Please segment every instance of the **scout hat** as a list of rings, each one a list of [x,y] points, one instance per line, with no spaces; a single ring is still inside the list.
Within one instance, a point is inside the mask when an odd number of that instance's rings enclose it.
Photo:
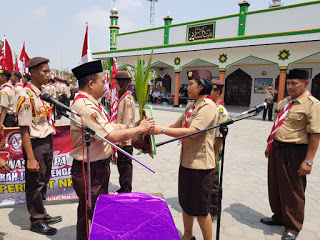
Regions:
[[[23,73],[23,77],[27,79],[29,82],[31,79],[31,75],[27,73]]]
[[[31,59],[30,60],[26,65],[25,67],[29,68],[29,71],[32,67],[33,68],[41,64],[45,63],[49,63],[49,59],[41,57],[35,57]]]
[[[12,74],[13,75],[17,76],[20,80],[22,77],[21,73],[18,71],[13,71]]]
[[[287,78],[288,79],[301,79],[308,80],[309,78],[309,72],[305,70],[299,69],[292,69],[294,70],[290,70],[288,75]]]
[[[212,77],[212,75],[210,71],[206,70],[192,70],[187,72],[188,80],[197,79],[202,79],[211,81]]]
[[[211,87],[215,90],[222,90],[224,86],[224,82],[220,81],[222,80],[217,79],[213,79],[214,80],[211,80],[212,85],[213,83],[213,87]]]
[[[84,78],[91,75],[98,73],[103,72],[103,70],[101,60],[96,60],[98,61],[93,61],[85,63],[79,66],[72,69],[72,71],[75,77],[80,81]]]
[[[118,72],[117,72],[114,78],[114,79],[121,80],[121,79],[126,80],[131,79],[131,78],[128,72],[124,71],[120,71]]]
[[[5,69],[0,69],[0,74],[5,76],[7,79],[8,81],[11,77],[11,75],[10,71],[9,71]]]

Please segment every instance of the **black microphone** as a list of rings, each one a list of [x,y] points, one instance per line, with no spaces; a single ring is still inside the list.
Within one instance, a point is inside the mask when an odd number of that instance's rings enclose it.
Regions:
[[[263,103],[259,105],[258,105],[253,108],[242,113],[240,114],[242,115],[251,114],[249,113],[255,112],[259,113],[261,111],[266,108],[268,107],[266,106],[273,104],[269,101],[267,101]]]
[[[48,94],[46,93],[44,93],[41,97],[41,99],[52,104],[53,104],[66,111],[68,111],[80,117],[80,115],[69,107],[64,104],[63,104]]]

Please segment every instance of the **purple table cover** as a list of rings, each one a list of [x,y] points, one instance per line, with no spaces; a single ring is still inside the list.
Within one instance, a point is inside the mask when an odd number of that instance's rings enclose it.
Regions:
[[[127,240],[133,240],[137,239],[146,240],[150,239],[155,240],[159,239],[164,240],[171,240],[180,239],[172,217],[165,200],[164,199],[149,195],[140,193],[123,193],[116,195],[100,195],[96,204],[90,234],[90,240],[108,239]]]

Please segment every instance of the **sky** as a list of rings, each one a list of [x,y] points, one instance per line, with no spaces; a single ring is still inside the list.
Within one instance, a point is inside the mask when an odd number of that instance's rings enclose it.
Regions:
[[[20,55],[24,40],[26,43],[26,51],[30,57],[42,56],[50,59],[50,66],[56,69],[69,71],[78,65],[80,61],[85,31],[85,23],[88,22],[89,26],[89,35],[90,47],[92,52],[104,51],[109,51],[109,29],[110,21],[109,17],[113,4],[113,0],[10,0],[1,0],[0,27],[0,37],[2,41],[5,34],[13,53]],[[155,4],[155,27],[163,26],[164,23],[163,18],[169,14],[173,19],[173,24],[239,13],[239,7],[238,3],[242,0],[197,0],[193,1],[185,0],[159,0]],[[115,6],[118,9],[120,33],[150,28],[149,27],[150,2],[147,0],[116,0]],[[249,11],[264,9],[269,8],[269,0],[249,0],[250,4]],[[284,5],[307,2],[303,0],[281,0]]]

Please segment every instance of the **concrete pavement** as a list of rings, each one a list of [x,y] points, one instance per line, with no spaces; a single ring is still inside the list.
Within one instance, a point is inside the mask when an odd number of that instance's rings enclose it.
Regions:
[[[230,126],[227,138],[223,185],[223,206],[220,239],[227,240],[236,240],[280,239],[284,228],[277,226],[269,226],[263,225],[259,221],[262,216],[272,216],[268,201],[267,186],[267,160],[264,156],[264,150],[266,146],[266,139],[273,124],[256,118],[237,122]],[[183,224],[181,210],[178,201],[177,187],[180,149],[175,142],[157,148],[158,153],[153,160],[147,155],[134,155],[140,160],[156,171],[155,175],[134,162],[133,191],[145,193],[162,193],[166,200],[179,234],[183,234]],[[45,204],[50,215],[59,215],[63,216],[63,221],[53,226],[58,227],[58,233],[53,236],[43,236],[29,231],[29,217],[25,204],[7,207],[0,207],[0,235],[5,239],[23,239],[27,240],[42,239],[75,239],[75,231],[77,200],[49,202]],[[309,240],[320,239],[320,189],[319,185],[320,179],[320,155],[318,150],[312,173],[308,178],[308,183],[306,195],[306,202],[305,223],[298,239]],[[181,111],[172,111],[154,110],[156,124],[164,124],[176,121],[180,115]],[[111,168],[110,191],[119,189],[117,168],[113,164]],[[196,239],[202,239],[201,231],[197,222],[195,221],[194,228]],[[160,134],[156,139],[157,143],[171,138]],[[215,232],[216,222],[213,222],[215,238]],[[67,123],[63,119],[60,123]]]

